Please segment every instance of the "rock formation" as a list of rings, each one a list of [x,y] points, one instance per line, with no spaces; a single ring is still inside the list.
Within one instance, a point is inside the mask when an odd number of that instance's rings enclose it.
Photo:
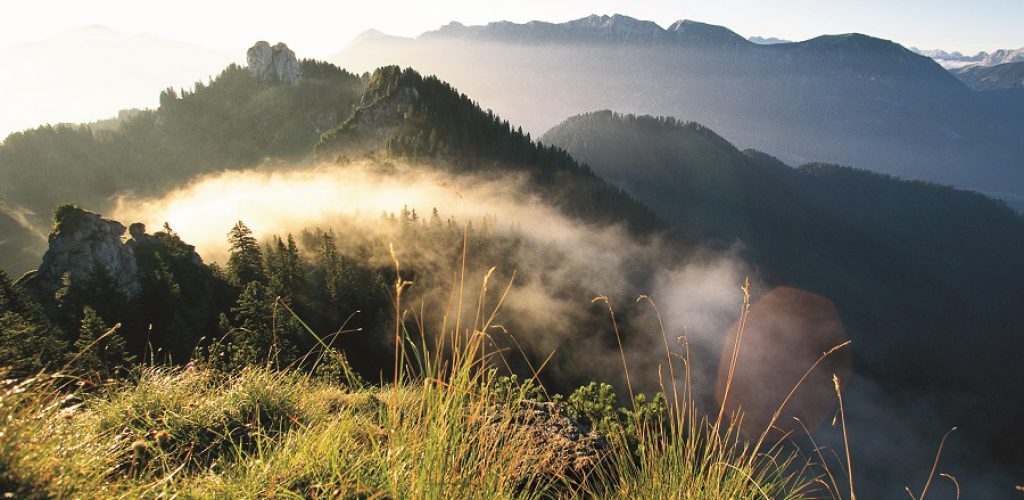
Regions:
[[[141,246],[156,244],[156,238],[147,234],[144,224],[136,223],[130,226],[130,239],[123,239],[127,227],[119,222],[105,219],[99,215],[74,206],[63,206],[55,212],[53,227],[48,239],[49,245],[39,269],[29,272],[18,283],[43,302],[48,302],[63,285],[62,278],[66,273],[74,280],[89,280],[100,269],[107,273],[120,293],[127,299],[133,299],[142,292],[141,273],[137,253]],[[192,247],[187,248],[192,251],[188,257],[195,265],[202,266],[202,260]]]
[[[138,269],[132,248],[125,245],[121,238],[127,229],[121,223],[101,218],[98,214],[88,212],[76,207],[64,207],[55,213],[54,225],[48,239],[49,247],[38,270],[26,274],[19,283],[41,297],[52,297],[62,286],[62,277],[66,272],[74,279],[89,279],[97,266],[104,268],[115,284],[117,289],[127,297],[134,297],[142,290],[138,280]]]
[[[291,85],[296,85],[301,77],[301,70],[294,52],[282,42],[272,46],[266,41],[260,41],[247,50],[247,63],[249,72],[262,82],[281,82]]]

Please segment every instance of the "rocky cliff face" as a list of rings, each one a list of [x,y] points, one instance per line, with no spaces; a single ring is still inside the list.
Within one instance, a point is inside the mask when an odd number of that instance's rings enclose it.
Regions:
[[[375,99],[370,93],[363,93],[360,106],[349,120],[339,127],[325,134],[315,151],[315,159],[331,162],[336,161],[341,157],[353,159],[362,157],[379,150],[389,138],[394,136],[407,125],[402,113],[395,110],[405,110],[419,101],[419,92],[414,86],[402,87],[383,97]]]
[[[301,70],[294,52],[282,42],[272,46],[266,41],[260,41],[247,50],[247,63],[249,71],[258,79],[265,82],[279,81],[291,85],[297,84],[301,77]]]
[[[119,222],[105,219],[99,215],[76,207],[66,206],[58,210],[54,217],[54,225],[48,239],[49,246],[38,269],[27,273],[18,283],[39,298],[51,298],[62,286],[62,277],[68,273],[73,280],[89,280],[101,269],[108,274],[118,291],[127,299],[136,298],[142,291],[141,273],[136,254],[137,247],[151,242],[154,237],[146,234],[145,226],[139,223],[131,225],[128,239],[124,238],[126,227]],[[189,258],[197,265],[202,265],[201,258],[193,250]]]
[[[103,219],[99,215],[76,208],[69,207],[57,211],[54,225],[48,239],[49,247],[38,270],[31,272],[21,279],[21,284],[41,297],[51,297],[62,287],[61,278],[66,272],[74,279],[87,279],[92,276],[97,266],[102,267],[112,278],[118,290],[127,297],[134,297],[142,290],[138,280],[138,269],[132,248],[121,240],[127,228],[119,222]]]

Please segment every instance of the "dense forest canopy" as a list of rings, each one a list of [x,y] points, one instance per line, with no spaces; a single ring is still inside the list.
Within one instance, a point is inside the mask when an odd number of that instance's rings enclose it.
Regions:
[[[434,76],[424,77],[412,69],[389,66],[377,70],[371,77],[362,98],[362,105],[347,122],[325,134],[317,147],[317,156],[324,161],[349,161],[367,156],[387,160],[425,160],[439,168],[455,173],[487,170],[523,172],[528,174],[536,192],[571,216],[597,223],[626,222],[638,235],[667,228],[647,207],[620,189],[602,180],[563,151],[532,140],[530,136],[488,110],[484,110],[467,96]]]

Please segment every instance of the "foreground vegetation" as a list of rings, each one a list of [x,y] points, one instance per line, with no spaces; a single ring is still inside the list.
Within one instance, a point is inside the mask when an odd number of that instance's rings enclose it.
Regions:
[[[231,374],[204,368],[143,368],[131,382],[111,383],[89,389],[69,390],[68,379],[51,375],[5,384],[0,411],[3,435],[0,445],[0,489],[17,497],[139,498],[166,495],[227,498],[280,497],[331,498],[339,496],[372,498],[536,498],[570,496],[717,498],[802,498],[812,492],[811,478],[792,471],[797,457],[774,450],[759,455],[738,442],[731,429],[720,432],[686,414],[670,412],[672,419],[627,418],[635,412],[607,412],[603,437],[581,436],[576,443],[546,432],[543,423],[528,416],[528,385],[501,384],[466,367],[444,378],[409,381],[398,386],[357,388],[319,380],[296,372],[253,367]],[[591,456],[574,449],[589,441],[595,453]]]
[[[449,308],[440,335],[431,339],[421,330],[417,340],[401,321],[394,329],[396,368],[390,385],[369,385],[349,368],[344,356],[307,330],[322,346],[312,370],[275,367],[272,345],[266,362],[223,370],[214,359],[198,356],[185,367],[138,366],[121,379],[103,379],[95,375],[46,374],[3,382],[0,404],[0,490],[12,497],[143,498],[169,496],[224,498],[286,497],[313,498],[541,498],[564,497],[683,498],[811,498],[833,495],[838,487],[821,480],[820,469],[790,447],[745,441],[721,414],[713,420],[697,417],[686,376],[681,388],[672,383],[669,401],[661,394],[649,399],[631,391],[627,405],[619,409],[611,385],[592,383],[565,397],[549,394],[537,381],[501,376],[491,367],[503,353],[487,351],[489,332],[503,298],[493,308],[481,302],[472,322]],[[394,310],[402,311],[402,292],[407,286],[395,261]],[[666,337],[666,359],[673,364]]]

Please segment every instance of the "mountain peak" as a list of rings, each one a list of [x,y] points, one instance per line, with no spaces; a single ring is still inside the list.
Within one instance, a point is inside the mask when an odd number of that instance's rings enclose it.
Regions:
[[[362,32],[357,35],[354,40],[373,40],[378,39],[389,38],[392,36],[387,34],[376,29],[369,29]]]
[[[667,31],[678,35],[682,41],[689,43],[740,44],[750,43],[744,38],[726,27],[689,20],[679,20],[672,24]]]
[[[429,36],[433,35],[437,36],[456,37],[467,37],[475,35],[486,27],[480,26],[467,26],[457,21],[452,21],[436,30],[436,31],[424,33],[424,36]]]
[[[870,58],[876,61],[888,60],[911,64],[932,63],[931,59],[913,52],[899,44],[893,41],[874,37],[859,33],[847,33],[834,35],[823,35],[794,45],[814,50],[837,51],[850,55],[856,55],[866,58]]]
[[[896,50],[909,53],[909,50],[892,41],[874,37],[860,33],[844,33],[846,34],[824,35],[806,41],[801,43],[811,46],[816,46],[840,48],[846,48],[871,52],[889,51]]]
[[[612,30],[638,30],[663,31],[656,23],[649,21],[645,21],[630,17],[618,14],[610,15],[599,15],[593,14],[593,15],[563,23],[566,26],[573,27]]]
[[[94,24],[86,26],[68,30],[51,37],[51,40],[58,40],[74,44],[86,42],[95,43],[106,43],[110,44],[123,42],[133,36],[101,24]]]

